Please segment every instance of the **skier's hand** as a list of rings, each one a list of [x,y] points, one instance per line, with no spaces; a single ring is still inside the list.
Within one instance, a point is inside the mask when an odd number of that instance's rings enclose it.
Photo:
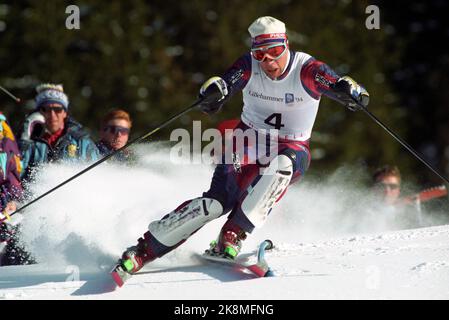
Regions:
[[[211,114],[218,112],[224,104],[224,101],[228,94],[227,84],[223,79],[217,76],[214,76],[206,81],[202,86],[200,90],[199,97],[203,99],[200,104],[200,108],[204,113]]]
[[[11,222],[12,217],[10,217],[10,214],[15,211],[16,211],[17,207],[16,203],[13,201],[9,201],[11,202],[8,202],[3,210],[2,210],[0,215],[0,219],[2,222],[10,224]]]
[[[357,104],[361,104],[363,107],[367,107],[369,102],[369,94],[364,87],[360,85],[349,76],[342,76],[332,87],[332,88],[337,97],[338,100],[343,103],[352,111],[360,110],[362,108]]]
[[[22,128],[22,132],[20,137],[23,141],[24,140],[30,141],[31,140],[33,136],[39,135],[39,132],[44,129],[45,119],[44,117],[40,112],[36,111],[27,116],[25,120]]]

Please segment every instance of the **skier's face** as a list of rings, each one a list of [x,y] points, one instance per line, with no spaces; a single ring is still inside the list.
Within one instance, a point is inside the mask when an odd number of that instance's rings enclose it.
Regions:
[[[116,150],[121,148],[126,145],[128,141],[130,129],[130,123],[124,119],[113,119],[109,121],[104,127],[101,132],[101,140],[111,147],[112,149]]]
[[[67,113],[64,109],[60,104],[53,103],[51,104],[46,104],[40,108],[42,114],[44,115],[46,128],[52,134],[64,128],[65,122],[66,116],[67,118]]]
[[[400,195],[400,181],[398,177],[391,175],[387,175],[389,176],[384,176],[379,179],[377,183],[377,185],[385,203],[390,204],[395,204],[398,199]]]
[[[288,62],[289,55],[287,54],[288,48],[288,44],[284,43],[284,44],[274,46],[270,45],[263,46],[259,47],[257,51],[253,50],[253,57],[258,60],[262,69],[271,79],[275,79],[281,76]]]

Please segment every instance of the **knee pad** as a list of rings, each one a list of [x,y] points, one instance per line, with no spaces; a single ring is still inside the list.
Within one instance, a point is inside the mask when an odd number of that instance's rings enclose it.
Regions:
[[[220,202],[213,198],[199,197],[185,203],[170,213],[165,216],[160,220],[151,223],[148,228],[153,237],[162,244],[168,247],[173,246],[186,239],[203,226],[210,221],[220,217],[223,213],[223,207]]]
[[[288,148],[281,152],[281,154],[286,156],[291,159],[292,165],[292,171],[295,172],[297,168],[296,169],[297,155],[295,151],[295,150]]]
[[[277,200],[284,192],[290,183],[293,173],[293,163],[291,158],[284,154],[282,154],[275,157],[258,181],[247,189],[248,192],[241,204],[241,210],[255,227],[261,227],[265,222],[269,213]]]
[[[309,166],[310,158],[310,154],[308,150],[304,147],[302,147],[302,150],[296,150],[289,148],[286,149],[281,152],[281,154],[285,155],[290,158],[293,164],[293,173],[297,172],[297,171],[303,176],[307,170]]]

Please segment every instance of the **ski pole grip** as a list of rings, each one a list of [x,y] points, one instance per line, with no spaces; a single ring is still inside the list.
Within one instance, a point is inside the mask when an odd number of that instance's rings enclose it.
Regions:
[[[0,222],[4,222],[5,220],[10,221],[11,221],[11,217],[7,211],[8,210],[3,210],[2,213],[4,217],[4,218],[1,219]]]

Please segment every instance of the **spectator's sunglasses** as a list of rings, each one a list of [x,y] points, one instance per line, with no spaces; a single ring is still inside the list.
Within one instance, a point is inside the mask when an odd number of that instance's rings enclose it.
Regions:
[[[128,135],[130,131],[130,129],[125,127],[112,125],[106,125],[103,130],[106,132],[107,132],[111,133],[115,135],[120,133],[120,134],[124,135]]]
[[[39,109],[44,113],[51,113],[49,112],[53,111],[57,114],[60,114],[65,109],[61,106],[43,106]]]
[[[287,51],[287,47],[286,43],[281,43],[283,44],[274,44],[270,46],[262,48],[257,48],[251,49],[251,53],[254,58],[258,61],[263,61],[266,55],[269,59],[277,60]]]
[[[381,183],[381,182],[376,185],[380,188],[386,189],[389,188],[391,190],[396,190],[400,188],[399,184],[389,183]]]

